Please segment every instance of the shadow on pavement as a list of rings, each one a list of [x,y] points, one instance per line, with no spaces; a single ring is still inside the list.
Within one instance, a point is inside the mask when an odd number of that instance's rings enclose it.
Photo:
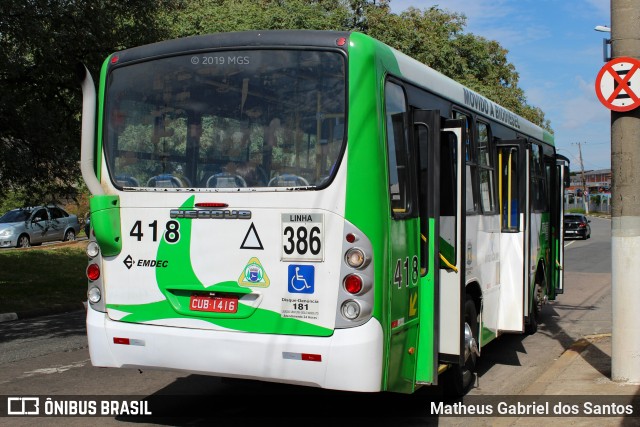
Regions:
[[[32,339],[36,337],[59,338],[82,335],[86,335],[86,329],[85,322],[86,312],[81,309],[70,312],[23,321],[19,320],[15,321],[0,323],[0,343],[7,343],[16,340]]]
[[[388,393],[360,393],[335,391],[316,388],[238,379],[226,379],[196,375],[191,375],[180,379],[154,394],[144,398],[152,409],[153,417],[117,417],[118,421],[137,423],[151,423],[160,425],[187,426],[214,425],[255,426],[258,420],[276,422],[280,425],[326,426],[330,423],[334,425],[380,425],[382,420],[388,425],[399,426],[425,426],[438,424],[438,417],[430,415],[430,402],[441,400],[420,391],[411,395]]]

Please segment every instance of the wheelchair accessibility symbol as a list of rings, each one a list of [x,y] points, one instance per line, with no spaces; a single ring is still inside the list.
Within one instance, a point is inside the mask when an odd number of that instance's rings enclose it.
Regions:
[[[313,265],[295,265],[293,264],[288,266],[288,291],[291,293],[295,293],[314,294],[314,283],[315,269]]]

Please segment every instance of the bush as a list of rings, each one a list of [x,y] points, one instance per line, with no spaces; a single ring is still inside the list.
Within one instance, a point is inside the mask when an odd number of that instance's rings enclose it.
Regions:
[[[567,210],[566,209],[565,213],[575,213],[584,214],[586,213],[584,208],[571,208]]]

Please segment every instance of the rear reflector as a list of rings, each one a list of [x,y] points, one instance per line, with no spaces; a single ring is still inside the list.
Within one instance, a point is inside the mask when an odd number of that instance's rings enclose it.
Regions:
[[[322,361],[321,355],[319,354],[299,353],[287,352],[283,352],[282,355],[283,355],[283,359],[307,361],[320,362]]]
[[[137,339],[133,339],[118,337],[114,337],[113,340],[114,344],[127,345],[129,345],[144,346],[145,344],[144,340]]]
[[[313,361],[320,362],[321,360],[321,355],[317,354],[310,354],[302,353],[301,355],[301,359],[304,360],[309,361]]]

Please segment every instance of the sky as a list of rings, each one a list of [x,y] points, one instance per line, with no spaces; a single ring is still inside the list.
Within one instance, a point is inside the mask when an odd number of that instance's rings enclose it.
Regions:
[[[581,171],[579,152],[581,148],[584,171],[611,168],[610,133],[610,111],[598,100],[595,90],[595,81],[599,71],[606,64],[603,60],[603,39],[609,37],[610,33],[598,32],[594,29],[596,25],[610,26],[610,0],[390,0],[390,6],[393,13],[399,13],[409,7],[423,10],[435,5],[446,11],[464,14],[468,20],[464,31],[496,41],[508,51],[507,58],[514,66],[519,75],[519,86],[524,90],[528,104],[540,108],[551,123],[559,153],[570,159],[572,171]]]

